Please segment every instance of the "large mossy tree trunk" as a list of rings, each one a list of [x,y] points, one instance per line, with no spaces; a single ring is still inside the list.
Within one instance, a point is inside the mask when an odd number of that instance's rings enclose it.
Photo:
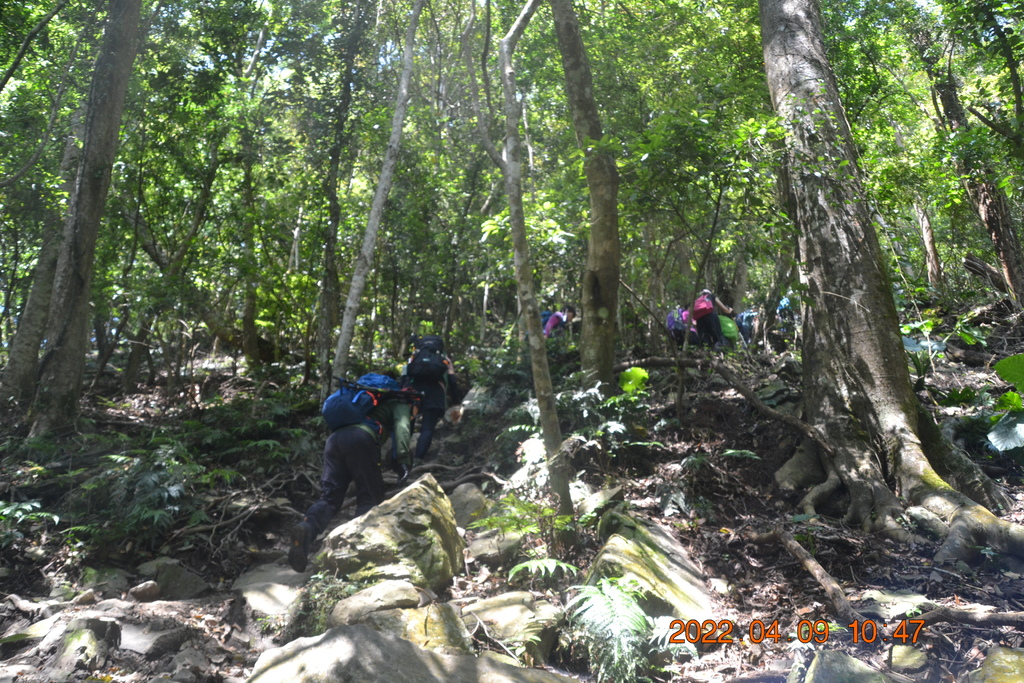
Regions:
[[[871,213],[865,200],[850,131],[822,39],[820,10],[816,0],[760,0],[761,24],[766,73],[774,107],[786,126],[785,169],[792,217],[797,226],[804,287],[803,380],[805,419],[831,447],[820,450],[828,480],[810,491],[804,501],[805,512],[843,487],[847,495],[845,522],[901,538],[905,533],[897,518],[902,512],[902,500],[928,508],[952,522],[951,533],[936,559],[970,559],[972,544],[988,545],[1018,555],[1024,550],[1024,528],[997,520],[988,510],[1008,506],[1008,497],[969,460],[944,439],[921,409],[913,390],[898,330],[898,318]],[[895,481],[895,493],[886,482]]]
[[[89,321],[89,305],[96,242],[109,188],[128,83],[139,43],[141,0],[110,0],[103,41],[93,74],[86,111],[82,151],[75,183],[70,197],[68,215],[58,260],[48,320],[44,353],[40,361],[39,382],[33,402],[32,431],[33,436],[67,428],[78,413],[84,373]]]

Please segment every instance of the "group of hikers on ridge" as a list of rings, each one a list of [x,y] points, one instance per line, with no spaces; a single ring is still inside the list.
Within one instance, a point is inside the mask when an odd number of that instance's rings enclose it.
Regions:
[[[297,573],[305,571],[312,542],[326,529],[344,501],[349,485],[355,483],[357,517],[384,501],[385,492],[380,451],[390,436],[392,445],[386,458],[400,485],[406,481],[412,468],[427,460],[435,429],[450,404],[458,405],[463,398],[452,360],[445,354],[443,340],[437,335],[413,336],[410,340],[414,350],[399,380],[388,374],[369,373],[352,382],[342,381],[340,388],[328,397],[322,408],[324,420],[331,432],[324,447],[319,499],[307,509],[301,521],[292,528],[290,535],[289,564]],[[412,423],[417,416],[421,417],[420,430],[415,449],[411,448]],[[457,407],[450,415],[454,423],[461,417]]]
[[[679,348],[686,344],[693,347],[708,346],[717,351],[739,342],[746,346],[752,343],[758,322],[758,311],[750,309],[737,313],[707,289],[703,289],[696,297],[691,307],[676,306],[668,313],[665,326]],[[785,333],[793,331],[800,320],[793,309],[792,292],[788,292],[779,302],[776,308],[776,318],[779,330]]]
[[[707,289],[703,289],[698,295],[690,308],[676,307],[667,315],[666,326],[679,347],[687,343],[691,346],[709,345],[716,350],[721,350],[730,344],[730,338],[723,330],[723,321],[729,321],[735,330],[735,325],[728,316],[733,315],[733,310]]]

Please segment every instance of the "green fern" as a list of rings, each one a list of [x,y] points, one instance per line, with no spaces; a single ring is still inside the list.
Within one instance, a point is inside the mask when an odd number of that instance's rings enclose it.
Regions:
[[[581,639],[589,654],[593,670],[600,682],[631,683],[638,680],[648,665],[647,648],[651,633],[651,622],[639,604],[642,590],[634,581],[603,578],[595,585],[576,586],[578,593],[567,605],[573,625],[579,630]]]
[[[556,572],[560,570],[565,574],[569,574],[574,575],[580,571],[577,567],[553,558],[538,558],[525,561],[515,566],[510,570],[508,578],[510,582],[516,575],[522,571],[527,571],[535,576],[546,578],[550,578],[554,576]]]

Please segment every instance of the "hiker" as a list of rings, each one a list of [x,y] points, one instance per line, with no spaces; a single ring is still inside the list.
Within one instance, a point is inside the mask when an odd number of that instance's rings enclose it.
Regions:
[[[413,455],[412,467],[420,465],[426,460],[437,424],[444,415],[451,399],[452,405],[461,402],[461,397],[457,396],[457,390],[454,365],[445,353],[443,339],[437,335],[427,335],[420,337],[414,335],[410,340],[416,350],[406,366],[403,378],[403,386],[409,386],[422,394],[419,411],[422,416],[419,435]],[[452,412],[452,419],[457,422],[461,414],[458,410]],[[407,472],[399,477],[400,484],[409,476]]]
[[[703,289],[695,300],[693,306],[693,316],[696,323],[699,343],[711,345],[716,351],[728,345],[728,341],[722,331],[721,323],[718,316],[719,312],[724,315],[731,316],[734,310],[727,306],[708,289]]]
[[[748,309],[735,316],[735,321],[742,339],[745,346],[749,346],[754,336],[754,329],[758,321],[758,312],[753,309]]]
[[[388,392],[374,399],[375,405],[361,421],[334,429],[328,438],[324,448],[320,498],[306,512],[302,520],[291,531],[291,544],[288,557],[290,566],[297,572],[305,571],[311,543],[324,531],[344,501],[350,483],[355,483],[357,503],[356,516],[362,515],[384,500],[384,483],[381,470],[380,447],[391,434],[401,463],[408,458],[411,428],[411,404],[399,398],[397,392]]]
[[[689,343],[692,347],[698,345],[699,341],[697,330],[690,321],[690,310],[678,306],[670,311],[666,319],[666,326],[678,346],[682,347],[689,336]]]
[[[781,298],[776,309],[776,315],[781,331],[785,333],[795,328],[798,321],[791,298],[794,292],[790,291]]]
[[[567,305],[561,311],[557,311],[551,314],[546,320],[542,320],[543,324],[543,333],[546,339],[555,336],[560,336],[576,316],[576,310],[572,305]]]

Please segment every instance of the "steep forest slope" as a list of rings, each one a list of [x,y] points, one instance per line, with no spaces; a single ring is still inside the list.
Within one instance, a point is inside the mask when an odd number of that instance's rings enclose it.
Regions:
[[[929,665],[912,680],[963,680],[994,646],[1019,648],[1024,568],[986,548],[973,565],[942,566],[932,560],[937,545],[919,528],[913,544],[898,544],[843,526],[825,506],[818,517],[797,514],[801,491],[781,489],[774,476],[796,451],[802,436],[789,424],[766,416],[736,389],[750,390],[762,404],[791,417],[800,417],[799,363],[787,353],[764,355],[736,348],[722,355],[699,350],[689,356],[694,366],[679,373],[651,362],[645,390],[607,402],[573,383],[574,354],[552,356],[553,366],[562,370],[558,401],[565,430],[583,437],[572,463],[579,480],[597,489],[619,486],[631,513],[664,524],[684,544],[715,590],[715,620],[732,624],[745,639],[685,654],[652,674],[656,680],[687,682],[779,679],[817,649],[844,650],[876,669],[894,674],[890,645],[843,627],[843,599],[859,610],[878,598],[909,601],[908,614],[928,620],[916,639]],[[288,528],[316,494],[319,454],[324,436],[313,391],[286,373],[249,378],[210,358],[181,395],[167,396],[166,385],[112,403],[96,393],[87,412],[89,431],[47,442],[10,434],[3,442],[0,583],[5,633],[25,620],[34,599],[81,596],[97,568],[135,569],[154,558],[176,558],[210,587],[193,600],[165,605],[161,623],[191,624],[196,638],[224,639],[217,629],[195,630],[195,623],[230,623],[246,644],[233,658],[207,662],[203,680],[243,679],[259,651],[295,637],[275,621],[257,621],[231,600],[230,583],[248,568],[284,555]],[[1021,462],[991,449],[986,437],[1003,384],[991,369],[991,361],[1014,350],[1024,334],[1016,327],[997,324],[1003,316],[996,307],[975,318],[990,329],[988,350],[933,355],[921,377],[919,397],[1014,499],[1008,520],[1024,521]],[[494,499],[503,495],[501,486],[521,464],[518,444],[535,429],[526,404],[528,382],[521,366],[509,363],[473,377],[475,390],[463,422],[440,429],[437,460],[425,466],[449,491],[456,482],[479,481]],[[567,637],[556,650],[553,666],[587,681],[588,651]],[[573,548],[547,547],[547,555],[585,569],[597,548],[595,537],[583,529]],[[448,589],[498,592],[514,584],[507,571],[483,574],[467,567],[466,581]],[[132,666],[155,675],[161,663],[111,657],[105,669],[76,673],[128,681]],[[566,575],[549,582],[530,580],[524,586],[564,603],[580,579]],[[777,624],[780,638],[750,642],[750,624]],[[800,621],[831,624],[819,639],[795,637]],[[129,597],[123,588],[97,589],[101,597]],[[4,643],[4,659],[18,654],[18,643]],[[733,384],[712,368],[724,363]]]

